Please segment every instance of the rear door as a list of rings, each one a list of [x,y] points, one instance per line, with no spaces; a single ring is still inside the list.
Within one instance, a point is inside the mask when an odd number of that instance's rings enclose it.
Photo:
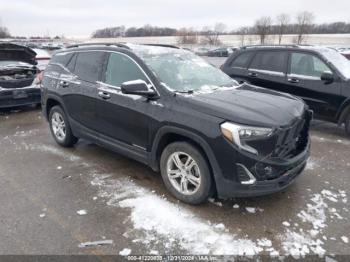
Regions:
[[[247,76],[248,81],[252,84],[262,87],[278,91],[287,92],[285,83],[287,67],[288,55],[287,51],[269,50],[264,51],[258,51],[254,57],[248,69]]]
[[[60,79],[60,87],[62,91],[62,96],[69,115],[75,122],[84,127],[89,129],[96,130],[96,102],[98,90],[97,89],[97,83],[101,78],[104,59],[106,53],[99,51],[86,51],[82,52],[77,52],[68,65],[66,72],[61,74]]]
[[[341,83],[339,78],[338,80],[336,74],[323,60],[323,59],[315,54],[304,52],[294,52],[293,50],[290,54],[288,75],[286,81],[290,93],[300,97],[308,104],[318,118],[329,120],[335,119],[339,107],[343,100],[341,93]],[[333,83],[327,84],[320,79],[323,72],[332,72],[335,76],[336,79]]]
[[[143,80],[149,84],[151,83],[149,79],[138,64],[130,57],[124,53],[112,52],[109,56],[105,71],[103,74],[103,80],[100,84],[98,90],[98,98],[96,106],[99,132],[100,134],[117,141],[123,142],[140,148],[145,150],[148,145],[149,126],[151,120],[149,116],[150,106],[152,106],[145,97],[134,95],[128,95],[122,94],[120,87],[125,82],[135,80]]]

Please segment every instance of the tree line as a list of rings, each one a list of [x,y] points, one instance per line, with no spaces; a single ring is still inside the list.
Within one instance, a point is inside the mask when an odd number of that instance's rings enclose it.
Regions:
[[[124,26],[111,27],[100,29],[97,30],[92,33],[92,38],[105,38],[128,37],[134,37],[157,36],[171,36],[176,35],[177,29],[168,27],[160,27],[148,25],[146,25],[142,27],[133,27],[127,28]]]

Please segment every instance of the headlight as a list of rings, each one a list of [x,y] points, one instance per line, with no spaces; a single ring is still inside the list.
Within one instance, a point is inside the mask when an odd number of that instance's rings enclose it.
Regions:
[[[221,124],[221,130],[224,137],[230,141],[235,144],[241,149],[256,155],[258,155],[258,151],[254,148],[246,144],[246,140],[252,140],[262,138],[266,138],[272,135],[273,129],[269,128],[254,127],[241,125],[236,124],[228,122],[224,122],[226,123]]]

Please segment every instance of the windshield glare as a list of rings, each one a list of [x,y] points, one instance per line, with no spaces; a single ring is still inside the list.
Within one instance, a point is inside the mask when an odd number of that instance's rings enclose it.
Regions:
[[[321,51],[322,55],[331,63],[332,63],[334,67],[336,67],[339,71],[345,78],[350,79],[350,61],[348,60],[342,55],[336,51],[331,49],[325,49]]]
[[[169,51],[169,48],[157,47],[149,47],[141,48],[137,47],[135,51],[154,72],[167,87],[175,91],[206,91],[218,89],[224,87],[231,87],[236,86],[239,84],[224,73],[201,58],[188,51],[176,49]]]

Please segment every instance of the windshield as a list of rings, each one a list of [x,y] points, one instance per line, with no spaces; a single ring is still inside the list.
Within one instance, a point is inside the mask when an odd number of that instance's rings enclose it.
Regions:
[[[322,48],[321,53],[330,63],[332,63],[334,67],[336,67],[345,78],[350,79],[350,61],[348,60],[342,55],[336,51],[331,49],[323,49]]]
[[[209,91],[221,88],[238,86],[238,83],[220,70],[194,54],[188,51],[178,49],[162,48],[164,47],[137,46],[139,47],[133,48],[136,54],[141,57],[144,61],[165,85],[169,88],[175,91]]]

